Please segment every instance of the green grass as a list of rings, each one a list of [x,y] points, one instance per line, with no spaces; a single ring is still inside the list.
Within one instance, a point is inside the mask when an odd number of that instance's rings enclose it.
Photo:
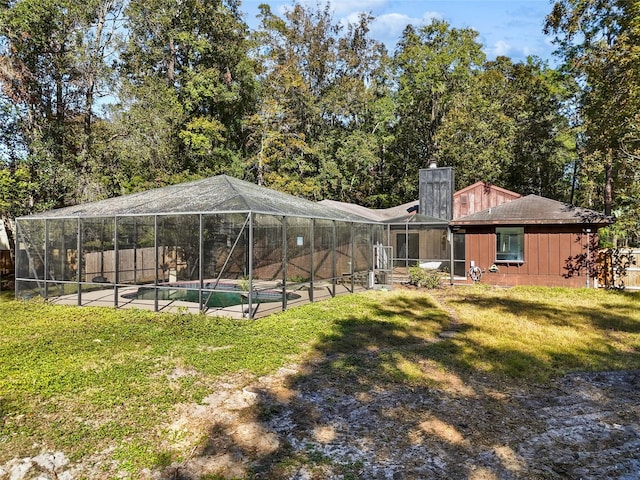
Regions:
[[[13,300],[15,296],[15,292],[12,290],[1,290],[0,293],[0,303],[6,301],[11,301]]]
[[[451,376],[462,379],[479,374],[522,381],[541,382],[570,371],[640,368],[640,295],[618,292],[537,288],[493,289],[481,285],[430,292],[393,291],[344,296],[294,309],[256,321],[242,321],[183,314],[157,314],[142,311],[54,306],[43,302],[0,301],[0,466],[11,458],[58,450],[77,460],[113,447],[112,457],[135,476],[140,469],[165,466],[186,453],[167,450],[166,423],[179,404],[198,402],[211,393],[215,381],[227,375],[250,380],[292,362],[308,363],[314,376],[342,380],[345,387],[364,391],[387,384],[425,385],[446,388]],[[448,312],[440,308],[432,295],[458,318],[453,326]],[[458,332],[452,337],[438,337],[439,332],[453,328]],[[181,376],[171,374],[177,371],[188,372]]]
[[[640,293],[634,293],[587,289],[521,287],[505,290],[478,285],[470,288],[456,289],[447,299],[447,304],[454,309],[462,324],[462,333],[450,342],[449,348],[453,358],[452,365],[465,370],[497,373],[533,381],[545,381],[551,377],[578,370],[602,370],[640,368]]]

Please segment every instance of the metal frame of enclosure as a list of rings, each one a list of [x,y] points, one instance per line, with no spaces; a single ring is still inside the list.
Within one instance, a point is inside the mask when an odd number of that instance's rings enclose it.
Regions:
[[[377,247],[385,241],[386,226],[351,214],[225,176],[211,178],[42,213],[17,219],[16,266],[16,297],[23,298],[41,296],[57,303],[145,308],[161,311],[181,310],[209,312],[236,317],[254,318],[286,309],[292,306],[369,288],[375,280]]]

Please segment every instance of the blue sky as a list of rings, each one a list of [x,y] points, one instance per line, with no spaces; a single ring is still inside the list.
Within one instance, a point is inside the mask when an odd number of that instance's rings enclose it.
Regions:
[[[524,60],[528,55],[535,55],[554,64],[552,53],[554,49],[550,38],[541,33],[545,17],[552,9],[552,0],[334,0],[331,4],[336,21],[345,22],[356,19],[359,12],[370,12],[376,18],[371,27],[371,35],[378,40],[385,42],[391,52],[407,23],[417,26],[430,23],[433,18],[443,19],[456,28],[472,28],[479,33],[478,41],[483,45],[488,59],[493,59],[498,55],[505,55],[516,61]],[[258,24],[255,18],[260,3],[268,3],[275,14],[281,15],[286,7],[292,4],[292,0],[242,0],[242,9],[246,14],[246,20],[252,28]],[[326,4],[322,0],[300,0],[312,6]]]

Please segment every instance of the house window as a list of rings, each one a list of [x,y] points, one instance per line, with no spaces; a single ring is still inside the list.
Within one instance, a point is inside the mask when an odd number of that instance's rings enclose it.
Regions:
[[[524,262],[524,227],[508,227],[500,228],[500,227],[496,229],[497,246],[496,249],[496,261],[501,262]]]

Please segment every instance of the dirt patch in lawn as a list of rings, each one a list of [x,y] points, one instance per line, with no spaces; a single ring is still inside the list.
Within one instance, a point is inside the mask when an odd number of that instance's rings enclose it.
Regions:
[[[610,372],[569,375],[544,387],[497,386],[480,378],[449,381],[450,388],[429,388],[398,385],[364,391],[320,375],[309,377],[294,368],[283,370],[250,386],[221,393],[207,406],[193,406],[181,412],[182,427],[192,432],[199,430],[207,439],[189,459],[166,470],[160,478],[197,479],[206,474],[217,474],[227,478],[247,478],[333,479],[344,478],[381,479],[530,479],[534,478],[633,479],[640,477],[640,371]],[[434,373],[443,378],[447,375],[439,371]]]
[[[402,385],[362,391],[326,377],[301,375],[302,367],[291,367],[249,385],[225,383],[201,404],[185,405],[177,412],[172,426],[177,440],[171,447],[184,450],[186,458],[161,471],[148,471],[132,478],[165,479],[236,478],[298,479],[640,479],[640,371],[571,374],[544,387],[497,386],[479,379],[450,380],[450,388],[413,388]],[[0,468],[0,478],[33,479],[114,478],[112,469],[101,456],[79,463],[70,462],[60,451],[28,459],[16,459]],[[128,477],[126,471],[115,477]]]

